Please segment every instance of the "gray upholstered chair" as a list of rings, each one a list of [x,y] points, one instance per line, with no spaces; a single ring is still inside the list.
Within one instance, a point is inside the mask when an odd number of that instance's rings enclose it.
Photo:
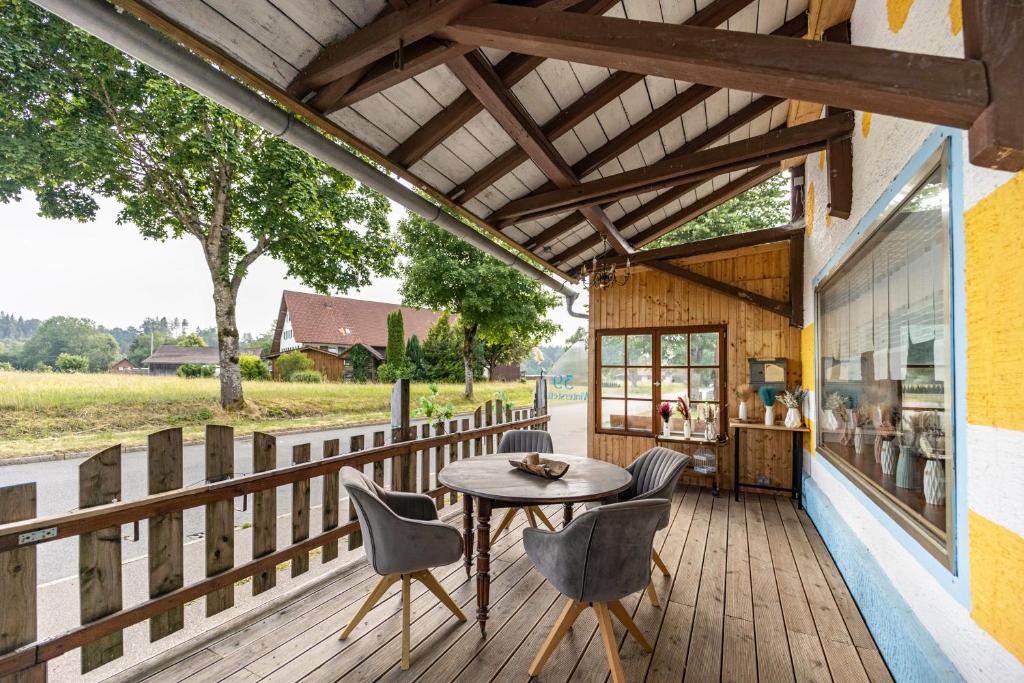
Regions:
[[[497,448],[497,454],[510,453],[529,453],[533,452],[548,454],[554,452],[553,442],[549,433],[545,431],[524,429],[506,432],[502,437]],[[517,512],[521,509],[525,512],[529,526],[536,529],[539,520],[550,530],[554,532],[555,528],[539,506],[525,506],[514,503],[506,503],[494,502],[492,508],[508,507],[508,511],[492,533],[490,542],[494,543],[502,532],[509,528],[514,519]]]
[[[650,652],[651,646],[619,601],[623,597],[641,591],[650,583],[651,567],[649,559],[655,533],[669,512],[670,502],[660,499],[648,499],[603,505],[582,514],[561,530],[553,533],[537,529],[525,529],[523,538],[526,553],[542,575],[568,599],[559,617],[530,666],[529,676],[538,676],[545,664],[582,611],[589,606],[595,610],[613,681],[623,683],[625,678],[618,652],[618,642],[609,617],[614,614],[645,651]]]
[[[670,502],[679,478],[689,461],[689,456],[664,447],[654,447],[643,453],[627,468],[632,478],[629,488],[606,501],[586,504],[589,509],[611,502],[650,499],[662,499]],[[665,576],[670,576],[669,570],[656,551],[652,548],[651,556],[654,563]],[[654,586],[652,581],[647,587],[647,595],[653,605],[660,606]],[[670,520],[667,512],[659,528],[664,528]]]
[[[462,557],[463,543],[460,531],[438,520],[434,502],[430,497],[419,494],[386,491],[353,467],[343,467],[341,471],[341,481],[356,510],[368,562],[374,571],[382,577],[341,634],[340,639],[345,639],[395,582],[402,581],[402,642],[401,665],[403,670],[409,669],[410,587],[412,578],[421,581],[461,622],[467,619],[450,596],[431,574],[429,569],[459,561]]]

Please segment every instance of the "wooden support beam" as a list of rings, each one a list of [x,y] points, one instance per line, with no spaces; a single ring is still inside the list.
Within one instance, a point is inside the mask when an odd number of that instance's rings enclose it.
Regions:
[[[972,125],[969,132],[969,154],[972,164],[1013,172],[1024,170],[1024,90],[1021,86],[1021,75],[1024,71],[1024,5],[1018,0],[962,0],[965,56],[969,58],[983,61],[986,67],[990,97],[987,107]]]
[[[853,190],[853,173],[852,140],[848,138],[829,140],[826,149],[829,195],[828,211],[831,216],[842,219],[849,219],[852,210]],[[850,32],[850,24],[848,21],[836,25],[826,30],[823,37],[828,42],[849,44],[851,39]],[[825,109],[828,116],[850,111],[830,106]]]
[[[556,140],[643,79],[643,75],[621,71],[617,71],[553,117],[541,127],[548,139]],[[452,198],[464,203],[527,160],[525,153],[516,146],[501,155],[450,193]],[[687,19],[685,25],[715,28],[749,4],[751,0],[717,0]],[[806,14],[802,13],[782,26],[776,33],[780,35],[801,35],[807,30]],[[692,106],[702,101],[719,89],[696,85],[676,97],[673,101],[686,97],[687,92],[694,98]],[[623,133],[617,138],[622,138],[646,123],[650,126],[658,112],[666,115],[671,104],[665,104]],[[608,149],[603,153],[598,149],[591,155],[604,154],[612,147],[610,142],[600,149]],[[573,167],[581,178],[591,171]],[[576,166],[590,165],[580,162]]]
[[[849,112],[792,128],[786,128],[705,150],[660,161],[648,166],[584,183],[577,186],[527,196],[508,203],[493,213],[488,220],[498,222],[527,216],[532,218],[592,204],[609,201],[683,183],[704,180],[725,173],[779,160],[824,148],[827,140],[849,136],[853,128],[853,115]]]
[[[495,70],[482,54],[475,52],[451,61],[449,67],[514,140],[555,184],[562,188],[570,188],[578,184],[578,179],[571,169],[513,93],[504,86]],[[585,215],[599,233],[603,234],[617,252],[627,254],[633,249],[599,207],[588,207]]]
[[[466,92],[461,95],[400,144],[389,156],[399,167],[407,169],[445,139],[482,111],[483,107],[472,93]],[[544,61],[544,58],[521,54],[509,54],[494,67],[506,87],[512,87]],[[570,8],[567,12],[578,13],[601,14],[617,3],[619,0],[585,0]]]
[[[782,102],[780,98],[762,97],[693,138],[663,159],[672,159],[698,151],[739,129]],[[663,193],[622,217],[616,224],[621,231],[650,214],[671,203],[699,185],[699,183],[685,183]],[[531,249],[549,242],[575,227],[584,220],[582,214],[575,211],[543,231],[526,243],[526,247]]]
[[[990,102],[985,66],[981,61],[902,52],[894,50],[829,43],[618,18],[564,14],[557,16],[544,10],[492,4],[464,14],[439,31],[439,35],[458,42],[651,75],[785,97],[801,99],[943,125],[968,128]]]
[[[685,207],[680,211],[632,237],[630,242],[638,247],[649,242],[710,210],[778,173],[780,169],[777,163],[756,168],[697,201]],[[600,239],[588,237],[552,257],[552,261],[561,263],[597,245]],[[620,220],[617,225],[622,231],[625,227],[625,220]]]
[[[637,251],[628,258],[632,264],[640,265],[652,261],[660,261],[673,260],[785,241],[789,240],[796,235],[803,235],[803,228],[789,225],[749,231],[689,242],[660,248]],[[597,260],[599,266],[621,266],[625,264],[626,257],[616,255]]]
[[[661,261],[651,261],[643,265],[666,273],[756,306],[787,318],[793,317],[790,303],[780,302],[762,295],[731,284],[719,281],[677,265]]]
[[[802,329],[804,320],[804,298],[803,294],[804,280],[804,231],[802,227],[791,235],[789,242],[789,293],[791,313],[791,325]]]
[[[390,13],[327,47],[305,67],[287,89],[291,94],[298,95],[319,88],[391,54],[405,45],[411,44],[434,33],[459,15],[488,2],[488,0],[418,0],[407,7]]]

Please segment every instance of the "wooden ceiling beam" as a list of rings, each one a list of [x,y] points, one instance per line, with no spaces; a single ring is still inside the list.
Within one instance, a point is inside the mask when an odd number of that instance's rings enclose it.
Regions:
[[[788,225],[755,230],[699,240],[660,248],[637,251],[628,258],[632,264],[642,264],[652,261],[674,260],[785,241],[798,234],[803,235],[803,227]],[[623,266],[627,257],[617,255],[598,259],[598,266]]]
[[[617,71],[553,117],[541,127],[548,139],[556,140],[644,79],[644,75]],[[527,160],[527,156],[520,148],[512,147],[448,194],[457,201],[464,203]],[[719,26],[745,7],[750,4],[751,0],[717,0],[685,20],[684,25],[714,27]],[[784,35],[802,35],[806,30],[806,15],[802,13],[778,30]],[[688,88],[686,92],[705,87],[696,85]],[[582,177],[588,173],[576,171]],[[678,95],[676,99],[683,97],[685,93]],[[664,104],[659,110],[669,106]],[[707,96],[718,90],[714,89]],[[698,90],[690,94],[696,95]]]
[[[671,222],[673,225],[659,234],[649,229],[639,233],[631,239],[631,243],[638,247],[706,212],[756,185],[779,172],[778,163],[756,168],[740,177],[687,206],[672,216],[672,220],[659,221],[658,229],[662,230],[666,224]],[[562,263],[597,245],[601,240],[587,237],[550,258],[551,263]],[[617,222],[617,226],[622,232],[627,226],[625,220],[632,214],[628,214]],[[652,201],[661,200],[660,196]]]
[[[403,168],[408,168],[448,137],[482,111],[483,107],[475,96],[467,91],[463,93],[400,144],[389,156],[395,164]],[[494,68],[499,75],[505,87],[512,87],[544,61],[543,57],[512,53],[501,60]],[[602,14],[620,0],[584,0],[569,8],[566,13]]]
[[[895,50],[813,41],[602,16],[566,14],[557,17],[548,11],[494,4],[465,13],[439,31],[439,35],[458,42],[686,81],[807,100],[936,124],[969,128],[990,102],[985,64],[977,60],[908,53]]]
[[[644,264],[644,265],[684,280],[707,288],[725,295],[756,306],[768,311],[792,320],[792,305],[788,302],[781,302],[740,287],[714,279],[681,266],[661,261],[652,261]]]
[[[574,186],[579,181],[567,163],[546,137],[515,95],[505,87],[492,66],[482,54],[475,52],[451,61],[449,67],[485,108],[548,177],[560,187],[567,188]],[[618,253],[627,254],[632,252],[632,248],[616,229],[613,223],[599,207],[589,207],[584,214],[598,232],[605,236]]]
[[[510,202],[493,213],[488,220],[501,226],[503,221],[559,213],[569,209],[617,199],[683,183],[705,179],[725,173],[822,149],[827,140],[849,136],[853,128],[853,114],[848,112],[796,127],[776,130],[757,136],[657,162],[648,166],[598,179],[575,186],[527,196]]]
[[[359,69],[368,66],[407,45],[429,36],[461,14],[485,4],[488,0],[417,0],[406,7],[387,14],[340,40],[328,46],[304,68],[288,87],[289,93],[300,96],[311,90],[315,90]]]
[[[784,101],[773,97],[761,97],[695,137],[664,158],[671,159],[696,152],[739,129]],[[667,191],[627,214],[616,223],[621,231],[690,191],[701,183],[686,183]],[[533,249],[553,240],[583,222],[583,216],[578,212],[573,212],[537,235],[526,243],[527,248]]]

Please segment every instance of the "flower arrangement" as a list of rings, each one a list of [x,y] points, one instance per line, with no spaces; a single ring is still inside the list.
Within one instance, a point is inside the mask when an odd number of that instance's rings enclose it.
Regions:
[[[825,406],[826,410],[832,411],[840,421],[845,421],[847,417],[847,412],[850,402],[850,398],[838,392],[831,392],[826,398]]]
[[[734,394],[740,402],[745,402],[750,400],[753,395],[753,387],[749,384],[741,384],[735,389]]]
[[[758,395],[766,408],[774,405],[776,394],[775,388],[767,385],[762,385],[758,391]]]
[[[680,415],[683,419],[688,421],[690,418],[690,408],[684,397],[678,397],[676,401],[676,407],[675,409]]]
[[[673,411],[672,405],[668,402],[662,402],[659,407],[659,413],[665,423],[668,423],[669,420]]]
[[[791,391],[787,390],[782,393],[779,399],[786,408],[800,408],[807,393],[801,386],[798,386]]]

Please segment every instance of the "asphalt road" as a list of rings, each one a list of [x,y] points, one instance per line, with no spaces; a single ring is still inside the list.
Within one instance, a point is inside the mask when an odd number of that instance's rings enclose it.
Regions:
[[[37,484],[37,514],[41,516],[64,513],[77,509],[79,459],[63,460],[0,466],[0,487],[34,480]],[[390,428],[386,425],[379,425],[281,435],[277,439],[278,467],[290,465],[293,445],[311,443],[311,460],[321,459],[324,440],[340,439],[343,453],[348,450],[349,436],[367,434],[367,448],[373,431]],[[582,455],[586,453],[585,431],[586,419],[585,403],[552,406],[550,429],[558,451]],[[37,581],[41,584],[77,575],[78,542],[74,537],[44,544],[38,548]],[[122,457],[122,492],[124,500],[146,496],[146,451],[125,452]],[[204,445],[185,446],[183,454],[184,482],[186,486],[200,484],[205,480]],[[136,541],[133,524],[122,527],[122,553],[124,562],[145,555],[147,547],[147,524],[141,522]],[[202,507],[184,511],[185,542],[203,537],[204,511]],[[235,443],[235,474],[240,475],[252,472],[252,444],[250,439],[238,439]],[[251,520],[251,496],[244,512],[242,498],[235,498],[235,525],[239,526]],[[291,504],[291,486],[277,488],[278,511],[289,511]],[[321,479],[313,478],[311,500],[320,501]],[[385,462],[385,482],[390,480],[390,462]],[[320,513],[314,512],[310,517],[318,519]],[[343,500],[343,517],[348,506]]]

